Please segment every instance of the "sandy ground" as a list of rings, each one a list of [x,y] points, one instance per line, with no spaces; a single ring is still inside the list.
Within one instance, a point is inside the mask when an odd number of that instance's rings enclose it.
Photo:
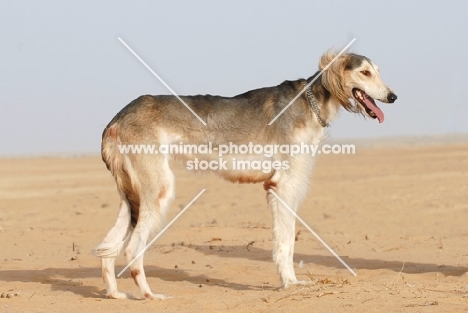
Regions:
[[[208,189],[195,203],[147,252],[146,259],[148,280],[154,292],[170,295],[172,299],[163,301],[106,299],[98,260],[90,252],[100,241],[115,221],[119,201],[113,180],[99,157],[0,159],[0,295],[0,312],[143,312],[147,311],[192,312],[196,311],[272,312],[468,312],[468,144],[366,148],[358,149],[356,155],[319,156],[307,199],[298,213],[359,275],[354,277],[303,227],[298,224],[295,260],[296,271],[299,279],[311,281],[309,285],[280,289],[275,267],[271,260],[271,216],[266,206],[265,194],[261,185],[234,185],[213,176],[194,176],[177,169],[177,193],[169,218],[173,217],[203,188]],[[118,282],[121,291],[139,294],[127,271]],[[122,255],[117,262],[117,272],[126,265]]]

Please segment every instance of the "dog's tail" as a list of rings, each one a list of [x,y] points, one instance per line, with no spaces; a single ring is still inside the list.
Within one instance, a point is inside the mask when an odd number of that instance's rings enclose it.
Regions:
[[[119,127],[118,123],[115,123],[106,127],[103,133],[101,151],[102,158],[108,169],[112,174],[116,182],[119,193],[125,196],[130,208],[131,218],[131,225],[135,227],[138,220],[140,204],[139,189],[136,176],[129,157],[125,154],[126,152],[121,150],[123,146],[119,136]]]

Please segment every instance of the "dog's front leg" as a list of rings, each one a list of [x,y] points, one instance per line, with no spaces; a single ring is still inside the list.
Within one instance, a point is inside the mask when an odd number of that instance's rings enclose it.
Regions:
[[[289,285],[298,283],[294,269],[293,260],[295,237],[295,216],[268,190],[272,190],[296,213],[299,203],[302,199],[307,189],[307,184],[302,182],[303,177],[293,177],[289,175],[274,175],[271,181],[266,182],[264,186],[267,191],[267,197],[268,205],[272,212],[273,218],[273,259],[277,267],[283,287],[288,287]]]
[[[273,217],[273,259],[276,265],[281,281],[283,287],[286,287],[297,282],[297,277],[296,279],[293,263],[294,246],[295,226],[295,218],[287,209],[283,207],[273,194],[268,193],[267,197],[269,206],[271,208]]]

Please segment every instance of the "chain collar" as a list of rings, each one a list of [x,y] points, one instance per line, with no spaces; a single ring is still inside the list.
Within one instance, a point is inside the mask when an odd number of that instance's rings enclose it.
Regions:
[[[320,111],[317,100],[316,99],[312,93],[311,87],[309,86],[306,90],[306,94],[313,111],[315,114],[321,126],[325,128],[330,126],[329,122],[328,124],[322,117],[321,118]]]

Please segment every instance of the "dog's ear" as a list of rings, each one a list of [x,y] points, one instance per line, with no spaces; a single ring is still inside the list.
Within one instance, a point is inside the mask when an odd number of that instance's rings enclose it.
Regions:
[[[319,61],[319,70],[321,71],[334,59],[336,55],[332,47],[331,49],[327,50],[321,57]]]
[[[321,56],[319,63],[319,68],[321,71],[324,70],[322,76],[322,85],[343,105],[346,110],[348,110],[353,106],[349,101],[349,96],[344,89],[343,81],[344,77],[345,67],[347,63],[348,58],[347,54],[339,56],[334,62],[333,60],[336,56],[335,52],[331,48]]]

